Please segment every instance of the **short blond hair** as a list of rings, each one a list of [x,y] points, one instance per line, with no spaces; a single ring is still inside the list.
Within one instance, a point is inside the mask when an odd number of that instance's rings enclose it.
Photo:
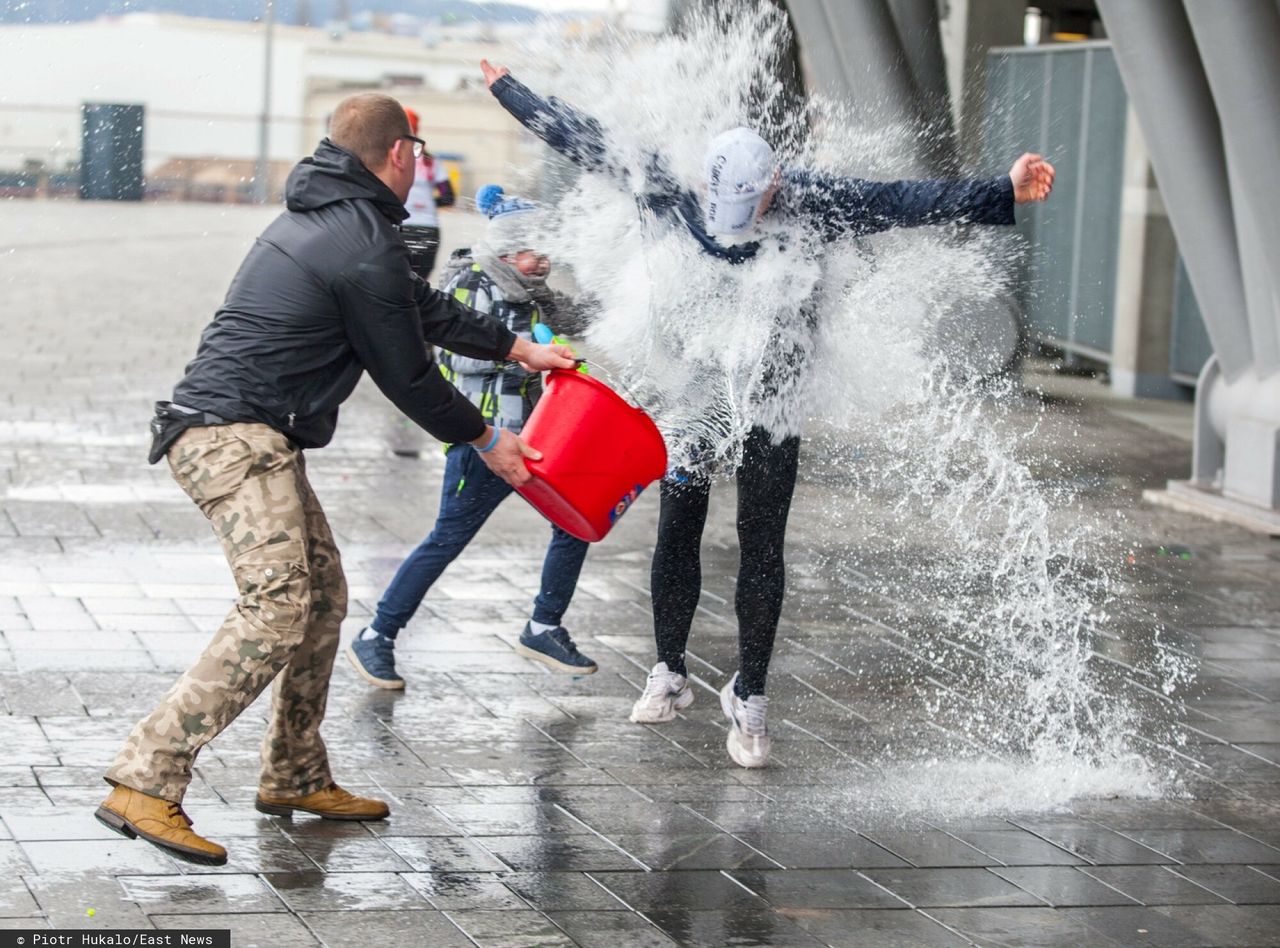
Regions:
[[[411,135],[408,118],[402,105],[392,97],[379,93],[362,93],[347,97],[339,103],[331,119],[329,137],[337,145],[355,154],[367,168],[376,172],[385,164],[387,152],[397,140]]]

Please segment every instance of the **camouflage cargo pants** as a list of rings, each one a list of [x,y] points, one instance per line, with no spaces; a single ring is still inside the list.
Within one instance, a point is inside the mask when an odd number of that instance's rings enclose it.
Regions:
[[[261,790],[277,796],[306,795],[331,783],[325,747],[319,733],[348,597],[339,555],[323,512],[307,480],[302,452],[276,431],[262,424],[237,424],[188,429],[167,454],[174,478],[210,521],[222,545],[239,590],[240,597],[198,660],[171,688],[154,712],[138,723],[106,775],[106,779],[175,802],[182,802],[198,752],[250,705],[274,678],[275,686],[269,725],[262,746]]]

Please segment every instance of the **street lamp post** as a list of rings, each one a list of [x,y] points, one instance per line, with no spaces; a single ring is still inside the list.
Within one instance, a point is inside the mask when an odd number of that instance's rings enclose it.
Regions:
[[[258,154],[255,169],[253,195],[256,203],[265,204],[269,198],[270,181],[269,146],[269,130],[271,99],[274,11],[274,0],[264,0],[263,20],[265,29],[264,73],[262,107],[259,122]]]

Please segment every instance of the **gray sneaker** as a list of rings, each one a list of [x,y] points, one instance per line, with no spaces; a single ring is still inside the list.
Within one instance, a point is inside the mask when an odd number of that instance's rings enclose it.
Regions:
[[[738,676],[736,672],[720,693],[722,708],[730,726],[726,741],[728,753],[735,763],[744,768],[757,768],[765,766],[771,751],[771,741],[766,722],[768,699],[762,695],[753,695],[744,701],[733,691]]]

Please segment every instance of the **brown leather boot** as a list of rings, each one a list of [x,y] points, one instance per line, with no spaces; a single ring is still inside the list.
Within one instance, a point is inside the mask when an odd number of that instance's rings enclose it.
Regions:
[[[360,821],[382,820],[389,816],[389,807],[382,801],[358,797],[332,783],[329,787],[301,797],[275,797],[259,792],[255,804],[257,810],[271,815],[288,816],[297,811],[309,813],[329,820]]]
[[[227,853],[223,847],[198,835],[191,830],[192,822],[178,804],[118,784],[95,812],[97,820],[113,830],[131,839],[140,837],[180,859],[205,865],[224,865],[227,861]]]

